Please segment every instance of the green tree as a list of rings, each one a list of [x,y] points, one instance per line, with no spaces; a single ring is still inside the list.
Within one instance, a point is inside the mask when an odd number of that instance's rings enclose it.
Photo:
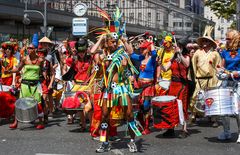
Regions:
[[[237,0],[205,0],[205,5],[209,7],[210,7],[211,10],[214,11],[216,16],[220,18],[224,18],[228,20],[229,19],[233,19],[233,16],[236,15],[236,4]]]

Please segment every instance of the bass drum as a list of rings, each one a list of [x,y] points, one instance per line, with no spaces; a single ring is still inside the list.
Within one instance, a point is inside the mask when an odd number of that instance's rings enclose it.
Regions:
[[[177,101],[175,96],[159,96],[152,98],[151,102],[152,102],[153,113],[154,121],[154,127],[160,129],[164,128],[162,129],[172,128],[176,126],[179,122],[179,117],[178,106]]]

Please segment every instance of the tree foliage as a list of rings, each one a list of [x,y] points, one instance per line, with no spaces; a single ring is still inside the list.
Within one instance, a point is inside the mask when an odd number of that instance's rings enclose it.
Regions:
[[[228,20],[228,19],[232,19],[235,14],[236,16],[236,6],[237,0],[205,0],[205,5],[209,7],[210,7],[211,10],[214,11],[216,16],[220,18],[220,17],[224,18]]]

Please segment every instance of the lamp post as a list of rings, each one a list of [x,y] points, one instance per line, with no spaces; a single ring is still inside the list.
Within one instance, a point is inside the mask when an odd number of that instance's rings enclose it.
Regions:
[[[25,7],[24,14],[25,12],[24,16],[24,20],[27,19],[29,20],[28,24],[30,24],[30,19],[28,19],[28,14],[25,13],[37,13],[41,15],[43,19],[43,30],[44,36],[47,36],[47,0],[44,0],[44,13],[41,12],[37,10],[28,10],[27,8],[27,4],[28,0],[25,0]]]

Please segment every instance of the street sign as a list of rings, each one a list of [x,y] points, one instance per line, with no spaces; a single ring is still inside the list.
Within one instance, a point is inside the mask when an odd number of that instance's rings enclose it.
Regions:
[[[88,18],[73,18],[72,23],[72,34],[75,36],[82,36],[87,35],[88,31]]]

